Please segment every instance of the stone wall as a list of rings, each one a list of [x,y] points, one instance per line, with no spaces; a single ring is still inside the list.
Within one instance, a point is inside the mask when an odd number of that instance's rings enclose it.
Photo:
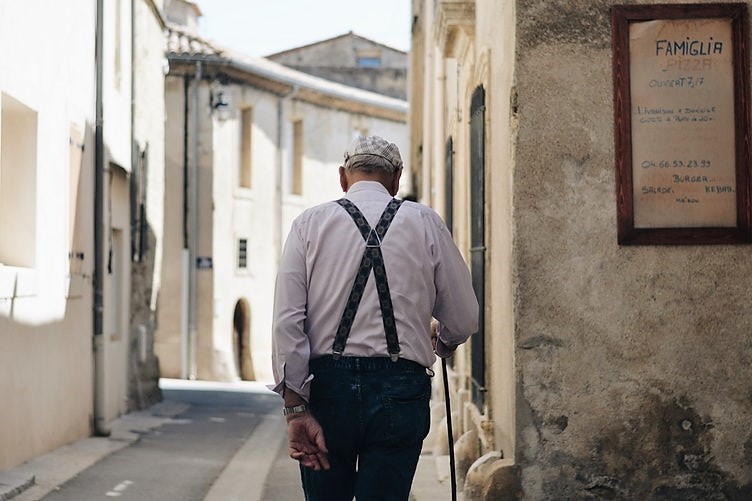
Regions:
[[[286,51],[269,56],[269,59],[297,70],[346,85],[367,90],[403,100],[407,98],[407,75],[408,57],[406,53],[383,45],[351,33]],[[379,59],[380,63],[377,67],[366,67],[359,64],[358,57],[371,56]]]
[[[749,499],[752,493],[752,336],[750,247],[742,245],[684,246],[617,246],[613,124],[610,1],[522,0],[517,2],[516,116],[519,126],[514,170],[515,292],[515,357],[517,369],[517,459],[524,498],[695,499]]]

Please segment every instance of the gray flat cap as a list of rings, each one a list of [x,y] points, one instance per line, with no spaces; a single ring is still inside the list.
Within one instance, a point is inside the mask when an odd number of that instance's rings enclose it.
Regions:
[[[345,162],[346,164],[349,158],[361,155],[374,155],[382,158],[386,160],[395,168],[395,172],[399,170],[404,166],[397,145],[377,136],[359,136],[352,142],[344,153]]]

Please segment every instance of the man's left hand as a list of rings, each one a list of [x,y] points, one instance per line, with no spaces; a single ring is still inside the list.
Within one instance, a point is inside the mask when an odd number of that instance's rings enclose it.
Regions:
[[[305,413],[289,416],[287,426],[288,430],[288,444],[290,457],[298,461],[304,466],[312,469],[316,471],[325,470],[329,470],[330,466],[328,459],[328,451],[325,444],[323,430],[317,420],[308,412]]]

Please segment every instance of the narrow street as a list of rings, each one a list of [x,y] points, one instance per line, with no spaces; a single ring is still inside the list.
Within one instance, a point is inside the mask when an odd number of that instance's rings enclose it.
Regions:
[[[150,431],[139,431],[140,438],[131,445],[107,456],[41,499],[49,501],[74,501],[116,498],[127,500],[174,500],[235,499],[232,489],[245,490],[244,499],[272,499],[263,495],[265,478],[278,452],[284,430],[281,419],[277,417],[280,403],[276,396],[263,390],[259,385],[234,384],[230,385],[162,380],[164,405],[178,412]],[[252,447],[254,436],[257,444],[265,445],[267,450],[248,451],[265,461],[237,462],[243,450]],[[296,481],[294,463],[279,461],[284,471]],[[234,458],[239,467],[238,478],[226,478],[233,473],[228,466]],[[270,480],[286,478],[283,470],[270,476]],[[272,490],[280,491],[284,486],[272,486]]]
[[[0,476],[0,486],[3,482],[18,483],[18,492],[2,498],[17,501],[85,501],[117,498],[126,501],[289,501],[303,499],[297,464],[287,456],[285,423],[280,411],[281,400],[259,383],[223,383],[161,379],[163,401],[146,410],[123,415],[113,423],[110,437],[92,437],[75,442],[25,464]],[[443,501],[450,499],[450,487],[444,466],[432,454],[423,454],[420,458],[409,501]]]

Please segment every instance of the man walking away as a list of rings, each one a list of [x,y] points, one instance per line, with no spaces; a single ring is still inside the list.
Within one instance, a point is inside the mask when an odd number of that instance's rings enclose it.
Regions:
[[[340,185],[346,193],[342,199],[308,209],[294,220],[280,260],[274,299],[273,347],[274,389],[284,398],[290,456],[299,462],[306,501],[364,501],[407,500],[423,442],[429,430],[430,369],[436,356],[447,357],[477,329],[478,306],[468,269],[442,219],[426,205],[396,199],[403,164],[397,146],[379,137],[358,137],[346,150],[344,165],[339,168]],[[430,325],[433,316],[438,322],[433,341]]]

